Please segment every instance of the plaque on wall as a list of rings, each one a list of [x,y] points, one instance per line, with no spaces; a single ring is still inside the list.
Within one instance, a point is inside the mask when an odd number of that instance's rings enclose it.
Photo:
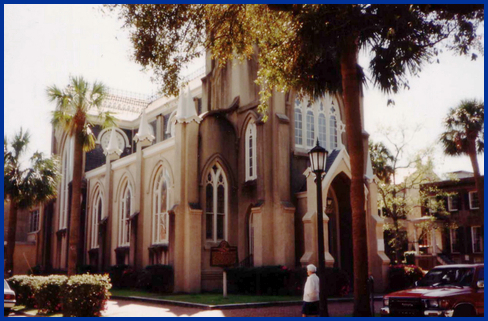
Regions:
[[[219,247],[211,247],[210,265],[220,267],[227,267],[234,266],[238,261],[237,247],[230,246],[230,244],[224,240],[220,242]]]

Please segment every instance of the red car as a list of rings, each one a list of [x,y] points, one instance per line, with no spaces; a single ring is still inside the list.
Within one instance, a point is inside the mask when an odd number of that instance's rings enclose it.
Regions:
[[[384,296],[384,306],[381,310],[381,315],[394,317],[401,316],[432,316],[459,317],[484,316],[484,264],[464,264],[460,265],[449,265],[437,266],[431,270],[412,288],[392,293]]]

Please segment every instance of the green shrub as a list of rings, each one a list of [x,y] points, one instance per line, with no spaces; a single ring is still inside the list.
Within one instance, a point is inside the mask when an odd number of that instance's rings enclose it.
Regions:
[[[39,314],[43,314],[56,312],[61,310],[61,300],[62,302],[61,294],[63,290],[68,279],[66,276],[56,275],[50,275],[52,276],[43,277],[41,276],[35,277],[38,281],[38,286],[36,290],[35,297],[36,303],[39,310]]]
[[[131,267],[127,265],[116,265],[111,267],[109,273],[112,284],[114,288],[136,288],[139,273]]]
[[[94,317],[101,316],[101,311],[105,309],[108,298],[109,300],[110,294],[109,290],[111,287],[110,280],[108,275],[95,275],[85,274],[72,276],[67,281],[62,294],[63,314],[66,317]]]
[[[417,266],[413,265],[406,265],[400,264],[398,265],[394,265],[390,267],[388,275],[389,282],[388,291],[392,292],[405,289],[414,286],[415,282],[419,280],[423,277],[423,273],[421,269]]]
[[[168,265],[149,265],[142,272],[138,273],[136,287],[137,288],[152,292],[159,293],[172,293],[174,288],[174,274],[173,267]]]
[[[7,280],[12,289],[16,295],[16,301],[18,305],[24,305],[28,308],[35,308],[36,306],[35,296],[36,288],[38,282],[35,277],[24,275],[17,275],[12,277]]]
[[[407,265],[415,265],[415,258],[416,252],[414,251],[408,251],[404,253],[405,261]]]
[[[94,274],[97,272],[97,268],[95,266],[89,265],[77,265],[76,270],[78,271],[75,273],[80,274],[85,274],[87,273]]]
[[[264,266],[262,267],[240,267],[227,269],[229,292],[238,294],[267,295],[302,295],[304,286],[307,278],[307,273],[305,268],[290,269],[283,266]],[[327,286],[327,296],[343,296],[349,294],[350,285],[349,276],[343,271],[337,268],[326,268],[325,275]]]

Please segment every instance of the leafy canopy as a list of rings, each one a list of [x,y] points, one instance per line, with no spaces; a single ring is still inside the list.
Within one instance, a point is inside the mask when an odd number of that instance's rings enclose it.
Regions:
[[[83,147],[84,151],[89,151],[95,148],[95,138],[92,132],[91,128],[96,122],[105,127],[115,126],[115,119],[110,112],[101,112],[102,101],[107,97],[108,93],[106,88],[101,82],[94,82],[91,86],[82,76],[78,77],[70,77],[70,83],[65,89],[61,89],[55,85],[48,87],[47,92],[50,101],[55,101],[56,105],[56,109],[53,113],[51,121],[54,127],[63,129],[70,136],[81,133],[83,141]],[[97,116],[93,116],[92,108],[97,108]]]
[[[455,108],[451,108],[447,116],[444,121],[444,125],[445,131],[441,134],[440,141],[443,147],[445,154],[453,156],[466,155],[469,153],[469,139],[472,139],[476,145],[476,151],[480,154],[484,152],[484,102],[475,100],[464,100]]]
[[[21,160],[27,149],[30,139],[30,135],[28,131],[23,131],[22,128],[10,140],[5,135],[4,140],[4,200],[9,200],[16,203],[19,208],[28,208],[37,203],[52,199],[57,195],[57,185],[60,177],[59,166],[59,161],[55,158],[44,158],[41,152],[35,152],[30,159],[31,167],[25,169],[21,165]]]
[[[464,55],[471,54],[474,60],[477,56],[475,52],[483,52],[482,40],[476,33],[478,27],[484,20],[484,5],[370,4],[296,4],[290,5],[238,4],[120,4],[107,6],[112,11],[117,10],[119,17],[130,32],[134,49],[133,58],[143,66],[153,71],[155,80],[161,83],[161,92],[166,95],[177,95],[183,66],[207,51],[218,64],[224,65],[230,61],[255,58],[260,63],[256,82],[262,87],[260,112],[266,111],[266,103],[273,89],[287,91],[294,87],[300,95],[306,94],[316,98],[327,91],[336,92],[342,90],[342,78],[340,70],[340,57],[348,38],[355,36],[359,47],[370,52],[370,82],[384,91],[396,93],[400,88],[408,87],[408,75],[417,75],[425,63],[432,62],[441,49],[448,49]],[[358,65],[359,77],[364,77]]]

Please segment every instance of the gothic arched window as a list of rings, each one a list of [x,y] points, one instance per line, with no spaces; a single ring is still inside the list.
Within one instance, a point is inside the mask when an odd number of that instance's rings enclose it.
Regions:
[[[119,222],[119,246],[126,246],[130,245],[130,217],[132,213],[133,209],[133,194],[132,189],[128,181],[126,181],[122,189],[120,197]]]
[[[330,148],[333,149],[337,149],[338,145],[337,125],[337,121],[335,116],[331,116],[330,119]]]
[[[257,152],[256,141],[257,143],[256,136],[256,126],[255,121],[251,119],[248,123],[245,136],[245,159],[246,177],[246,181],[252,180],[257,178]]]
[[[227,239],[228,192],[228,186],[225,174],[222,168],[216,163],[209,171],[206,178],[206,185],[205,189],[206,193],[205,218],[205,229],[206,227],[205,235],[207,240],[216,242],[220,240]]]
[[[153,219],[152,240],[153,244],[169,243],[169,215],[168,213],[171,206],[169,188],[169,179],[167,170],[161,167],[156,175],[153,192]]]
[[[95,194],[93,205],[92,213],[91,236],[91,248],[98,248],[99,246],[99,240],[98,236],[99,228],[99,224],[103,216],[103,197],[99,187]]]
[[[307,147],[311,147],[310,148],[314,146],[315,134],[315,120],[314,113],[312,110],[308,110],[306,115],[307,133],[306,131],[307,143]]]

